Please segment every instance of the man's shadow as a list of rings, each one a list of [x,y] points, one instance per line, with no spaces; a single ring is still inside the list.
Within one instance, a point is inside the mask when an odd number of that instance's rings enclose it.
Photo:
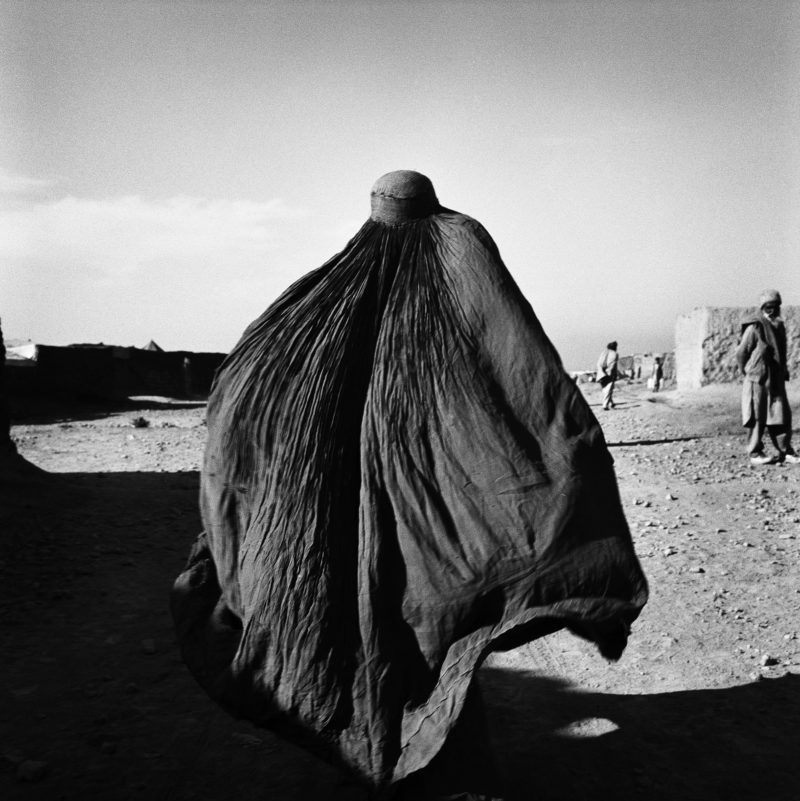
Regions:
[[[427,771],[424,789],[407,797],[459,797],[457,793],[474,793],[463,798],[501,798],[507,801],[553,801],[666,799],[724,801],[747,799],[795,801],[800,797],[800,676],[792,674],[729,688],[626,695],[578,691],[559,679],[485,666],[478,675],[490,740],[468,715]]]

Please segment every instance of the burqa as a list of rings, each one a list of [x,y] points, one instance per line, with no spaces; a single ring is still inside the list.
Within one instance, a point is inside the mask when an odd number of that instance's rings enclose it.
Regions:
[[[184,659],[205,690],[228,709],[345,766],[374,788],[385,786],[425,767],[441,748],[457,720],[475,670],[490,650],[512,647],[564,627],[598,643],[605,656],[618,658],[648,594],[622,509],[612,464],[600,427],[503,263],[494,242],[478,221],[439,206],[431,181],[416,172],[400,171],[383,176],[372,188],[372,216],[341,253],[294,284],[247,329],[218,372],[208,405],[208,438],[201,478],[203,531],[173,589],[172,606]]]

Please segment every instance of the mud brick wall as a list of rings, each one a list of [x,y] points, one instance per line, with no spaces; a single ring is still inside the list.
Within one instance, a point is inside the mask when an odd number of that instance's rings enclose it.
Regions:
[[[217,369],[225,358],[223,353],[208,353],[148,351],[135,348],[111,346],[55,346],[37,345],[35,361],[22,359],[18,365],[13,360],[7,363],[7,387],[13,396],[27,396],[36,395],[66,399],[107,400],[118,400],[137,395],[161,395],[171,397],[207,397]]]
[[[701,307],[677,318],[675,329],[675,364],[678,389],[695,389],[708,384],[742,380],[735,358],[735,352],[741,336],[741,322],[759,312],[757,307]],[[787,332],[787,358],[790,377],[800,377],[800,306],[792,306],[781,309]]]
[[[69,347],[37,345],[36,365],[38,392],[47,397],[87,399],[114,399],[122,396],[115,390],[114,373],[114,353],[112,347]]]

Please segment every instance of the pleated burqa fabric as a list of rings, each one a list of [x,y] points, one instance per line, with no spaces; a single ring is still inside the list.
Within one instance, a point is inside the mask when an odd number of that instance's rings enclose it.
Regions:
[[[210,695],[229,709],[346,767],[375,788],[385,786],[423,768],[439,751],[457,719],[476,668],[490,650],[512,647],[565,626],[598,643],[605,656],[618,657],[648,594],[621,506],[612,463],[600,427],[503,263],[493,240],[476,220],[440,207],[428,178],[405,170],[382,177],[372,191],[372,216],[341,253],[294,284],[250,326],[219,370],[208,406],[208,439],[201,479],[201,510],[205,528],[173,590],[173,612],[185,660]]]

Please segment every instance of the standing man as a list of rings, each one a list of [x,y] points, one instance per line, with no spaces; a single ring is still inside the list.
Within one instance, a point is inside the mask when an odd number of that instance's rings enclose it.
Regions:
[[[780,463],[800,463],[800,458],[795,453],[791,444],[792,425],[791,412],[786,393],[785,383],[788,379],[786,332],[780,314],[782,299],[779,291],[772,289],[763,291],[760,297],[760,313],[742,322],[742,337],[736,353],[738,365],[744,376],[742,399],[742,422],[749,430],[747,449],[752,464],[757,465]],[[769,457],[764,451],[763,439],[765,428],[778,453]]]
[[[605,411],[614,408],[613,396],[614,384],[618,376],[617,367],[618,363],[617,342],[613,341],[608,343],[607,347],[601,354],[598,360],[597,369],[597,381],[601,385],[603,393],[603,402],[602,407]]]

